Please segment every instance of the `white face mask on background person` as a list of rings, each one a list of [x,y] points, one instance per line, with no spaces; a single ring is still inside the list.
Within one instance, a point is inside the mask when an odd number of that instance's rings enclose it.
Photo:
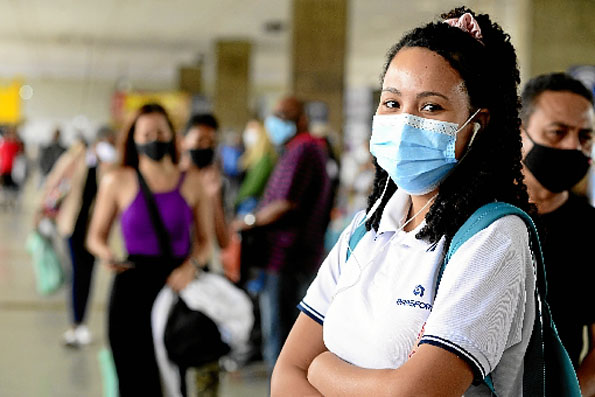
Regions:
[[[104,141],[97,143],[95,151],[99,160],[104,163],[115,163],[117,160],[117,152],[114,146],[107,142]]]
[[[249,148],[255,145],[258,141],[259,136],[258,131],[254,128],[246,128],[243,133],[242,137],[245,148]]]

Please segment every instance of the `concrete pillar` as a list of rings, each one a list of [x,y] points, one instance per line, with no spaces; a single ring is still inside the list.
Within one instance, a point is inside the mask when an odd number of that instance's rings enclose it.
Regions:
[[[217,61],[216,70],[216,78],[214,98],[214,111],[224,129],[229,128],[241,132],[250,116],[249,107],[250,77],[250,61],[252,44],[248,41],[238,40],[221,40],[216,43],[216,57]]]
[[[337,132],[341,132],[343,128],[343,106],[347,16],[348,0],[293,0],[292,85],[292,92],[302,100],[324,102],[328,107],[330,128]]]
[[[201,94],[203,89],[202,84],[202,68],[199,66],[181,66],[178,70],[178,89],[182,91],[187,92],[192,95]]]

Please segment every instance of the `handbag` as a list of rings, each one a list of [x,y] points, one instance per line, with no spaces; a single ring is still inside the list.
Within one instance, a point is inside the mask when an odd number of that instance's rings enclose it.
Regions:
[[[226,354],[230,352],[230,347],[221,340],[221,334],[215,322],[201,311],[189,309],[182,297],[178,299],[171,310],[167,321],[164,336],[164,343],[167,353],[169,359],[181,368],[199,367],[206,364],[217,360]]]
[[[50,240],[41,235],[36,229],[30,233],[26,241],[26,249],[32,257],[36,282],[36,288],[38,293],[42,295],[49,295],[57,291],[63,284],[65,280],[63,268]]]
[[[200,311],[189,309],[182,298],[178,296],[178,299],[171,309],[166,324],[164,335],[164,342],[168,358],[180,368],[186,368],[200,366],[218,359],[229,352],[230,347],[221,340],[221,335],[215,323],[206,315]],[[140,187],[146,201],[152,223],[157,235],[161,251],[165,258],[174,258],[171,242],[158,210],[154,197],[138,168],[137,173]]]

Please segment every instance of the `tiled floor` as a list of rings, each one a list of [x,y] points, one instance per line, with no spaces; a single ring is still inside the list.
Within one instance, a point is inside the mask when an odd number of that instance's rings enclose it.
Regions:
[[[31,229],[32,208],[36,198],[36,183],[32,180],[25,188],[17,209],[7,210],[0,208],[0,397],[45,397],[96,397],[104,396],[98,354],[107,344],[105,336],[105,304],[111,276],[105,268],[97,267],[94,274],[92,298],[89,313],[89,325],[95,341],[89,346],[78,350],[66,348],[61,345],[61,336],[68,324],[66,299],[68,290],[63,288],[52,296],[41,296],[36,292],[33,268],[25,247],[26,238]],[[262,365],[256,363],[237,372],[224,374],[220,396],[266,396],[268,388]]]

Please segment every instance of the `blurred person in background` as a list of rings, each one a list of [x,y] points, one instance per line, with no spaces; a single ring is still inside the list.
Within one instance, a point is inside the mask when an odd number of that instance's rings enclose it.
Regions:
[[[59,203],[53,218],[59,235],[66,240],[72,269],[71,280],[70,311],[71,327],[63,334],[63,341],[66,346],[77,347],[89,344],[93,338],[85,323],[95,258],[86,248],[85,243],[92,208],[96,197],[98,182],[116,163],[115,134],[109,127],[102,127],[97,132],[93,143],[88,149],[81,137],[74,143],[71,149],[58,158],[47,177],[35,221],[37,228],[42,217],[46,216],[44,204],[54,200],[54,193],[62,189]]]
[[[595,241],[595,211],[586,198],[574,194],[571,190],[586,174],[590,166],[593,141],[594,114],[592,93],[579,81],[563,73],[554,73],[535,77],[526,84],[522,93],[521,132],[523,144],[523,169],[530,199],[537,205],[538,212],[541,216],[541,234],[548,286],[548,300],[559,335],[575,367],[584,396],[595,396],[595,309],[589,304],[582,305],[580,310],[568,310],[578,304],[592,301],[592,284],[595,279],[595,268],[590,247]],[[583,326],[588,328],[588,339],[583,341]],[[588,354],[580,362],[580,356],[584,348]]]
[[[261,198],[278,157],[274,147],[271,142],[263,125],[259,120],[253,119],[247,123],[242,135],[243,143],[245,150],[240,160],[240,167],[244,175],[235,200],[235,217],[242,217],[250,213],[254,212]],[[263,269],[254,266],[246,261],[240,268],[241,277],[239,281],[250,293],[254,297],[259,293],[263,286],[265,274]],[[256,235],[244,234],[241,240],[241,246],[245,253],[253,248],[258,249],[259,242],[252,241],[261,237]],[[244,255],[245,259],[249,257]]]
[[[233,213],[235,208],[235,197],[237,197],[241,184],[245,176],[244,170],[241,165],[241,158],[245,149],[242,142],[242,135],[232,129],[228,129],[220,136],[218,149],[219,159],[225,183],[224,208],[227,214]]]
[[[222,189],[224,184],[219,164],[216,160],[217,134],[219,123],[213,114],[199,114],[191,116],[187,123],[182,143],[183,155],[181,165],[182,169],[197,171],[200,176],[202,185],[210,203],[210,213],[212,213],[212,222],[214,226],[214,232],[219,248],[225,248],[229,243],[229,229],[227,223],[223,197],[224,193]]]
[[[282,343],[298,313],[296,306],[320,264],[324,248],[324,234],[328,223],[331,206],[332,187],[326,168],[328,159],[326,147],[308,132],[308,122],[303,103],[295,97],[290,96],[282,99],[276,106],[273,114],[266,119],[265,127],[271,141],[280,152],[280,156],[269,179],[261,201],[255,211],[235,220],[233,229],[243,231],[262,229],[263,249],[260,266],[267,271],[263,288],[259,296],[263,345],[263,355],[270,374],[280,351]]]
[[[20,154],[24,152],[24,147],[23,143],[19,137],[15,126],[8,126],[5,131],[4,135],[0,137],[0,187],[3,191],[3,197],[0,198],[1,200],[0,204],[14,206],[19,187],[13,177],[13,169],[15,165],[15,161]]]
[[[226,248],[230,241],[230,230],[227,223],[223,189],[224,181],[216,155],[218,122],[213,114],[197,114],[190,117],[186,125],[182,142],[182,148],[183,152],[181,164],[182,169],[191,170],[198,174],[203,189],[207,198],[210,218],[209,223],[209,232],[212,237],[211,241],[215,242],[214,254],[207,265],[207,270],[214,270],[219,272],[221,266],[219,258],[220,250]],[[220,381],[220,367],[218,362],[212,362],[194,370],[195,387],[200,395],[217,395]]]
[[[54,132],[51,140],[49,144],[41,147],[39,157],[39,165],[41,173],[42,178],[42,182],[47,176],[58,159],[67,149],[62,145],[61,140],[61,132],[59,128],[56,128]]]
[[[121,142],[122,166],[105,176],[101,182],[87,240],[88,249],[115,273],[109,305],[108,334],[118,378],[120,396],[162,396],[160,376],[155,357],[151,321],[151,310],[156,296],[165,284],[179,293],[195,276],[198,267],[206,262],[210,251],[207,223],[208,203],[203,191],[201,177],[196,170],[179,171],[173,126],[165,109],[159,104],[146,104],[140,108]],[[126,262],[115,257],[108,244],[108,236],[117,217],[119,217],[125,246],[128,254]],[[140,188],[140,178],[144,179],[152,193],[159,214],[167,231],[157,231],[153,225],[147,202]],[[161,251],[157,233],[164,233],[169,236],[173,259]]]
[[[242,138],[245,150],[240,160],[240,168],[244,173],[244,177],[235,200],[236,213],[242,215],[254,211],[264,191],[267,182],[277,160],[277,155],[274,148],[269,139],[262,123],[258,120],[254,119],[247,123],[242,135]]]

